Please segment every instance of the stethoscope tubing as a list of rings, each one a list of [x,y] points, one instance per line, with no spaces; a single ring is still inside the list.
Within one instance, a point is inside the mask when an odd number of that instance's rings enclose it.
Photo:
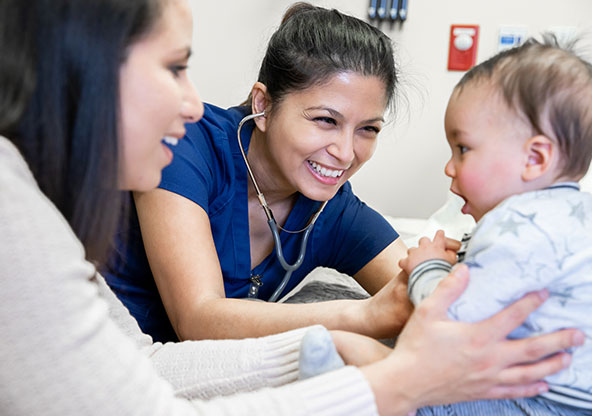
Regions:
[[[272,233],[276,250],[276,255],[282,267],[286,272],[282,280],[268,301],[272,302],[276,302],[290,280],[292,272],[298,269],[302,265],[305,255],[308,237],[312,231],[312,227],[308,227],[304,232],[301,243],[299,254],[297,260],[292,264],[290,264],[286,261],[282,251],[282,245],[280,239],[278,228],[274,219],[268,221],[268,224]]]
[[[239,123],[237,130],[237,135],[239,147],[249,175],[256,191],[260,204],[264,211],[268,219],[268,225],[272,234],[277,257],[282,267],[286,272],[281,282],[268,300],[270,302],[276,302],[286,287],[291,277],[292,272],[296,270],[302,265],[305,255],[307,245],[307,241],[315,223],[326,205],[328,201],[323,202],[318,211],[314,214],[309,223],[302,231],[304,232],[297,260],[291,264],[287,262],[284,256],[277,223],[274,218],[271,210],[267,204],[263,194],[260,189],[253,173],[242,144],[240,133],[243,125],[248,121],[266,114],[262,112],[245,116]]]

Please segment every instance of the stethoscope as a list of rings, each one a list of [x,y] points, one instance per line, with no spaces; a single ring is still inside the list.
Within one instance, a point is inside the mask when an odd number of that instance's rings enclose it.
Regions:
[[[298,269],[303,262],[308,238],[316,221],[326,205],[328,201],[324,201],[317,212],[311,218],[306,227],[298,231],[290,231],[285,229],[278,225],[274,218],[271,208],[268,206],[264,196],[260,189],[252,171],[241,141],[241,129],[246,122],[255,118],[266,115],[262,112],[245,116],[239,123],[237,130],[237,135],[239,147],[247,169],[248,173],[256,191],[259,202],[265,213],[273,238],[277,257],[282,267],[286,272],[283,279],[268,301],[275,302],[283,291],[288,283],[290,279],[292,272]],[[278,228],[285,232],[295,234],[304,232],[302,239],[298,257],[294,264],[289,264],[284,257]],[[251,284],[248,294],[248,298],[257,299],[259,287],[263,284],[258,275],[251,277]]]

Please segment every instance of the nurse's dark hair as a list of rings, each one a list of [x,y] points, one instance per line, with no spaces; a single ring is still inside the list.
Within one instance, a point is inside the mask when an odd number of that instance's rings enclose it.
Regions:
[[[287,94],[327,82],[333,75],[344,72],[351,72],[367,76],[375,76],[383,81],[386,105],[392,104],[397,83],[398,69],[395,63],[391,40],[380,30],[361,20],[334,10],[330,10],[300,2],[293,5],[287,10],[279,27],[271,37],[259,72],[258,81],[266,85],[272,104],[278,104]]]
[[[87,259],[100,262],[107,258],[120,216],[125,209],[126,196],[118,188],[119,153],[122,146],[119,140],[119,73],[130,46],[156,25],[164,0],[2,0],[0,14],[2,57],[0,64],[1,132],[15,144],[26,160],[41,190],[59,209],[85,247]]]
[[[456,87],[456,93],[461,93],[464,87],[474,82],[490,82],[508,106],[531,127],[533,135],[544,135],[556,143],[562,156],[559,175],[577,179],[587,172],[592,159],[592,65],[575,52],[578,42],[577,38],[562,45],[554,35],[545,33],[540,41],[530,38],[521,46],[500,53],[473,68],[465,74]]]

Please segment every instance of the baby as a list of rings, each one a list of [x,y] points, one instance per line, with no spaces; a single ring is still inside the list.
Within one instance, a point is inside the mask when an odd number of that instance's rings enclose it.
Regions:
[[[592,157],[592,66],[569,50],[560,48],[553,37],[546,35],[541,43],[532,39],[522,46],[501,53],[475,67],[465,74],[452,93],[445,115],[445,131],[452,155],[445,168],[446,175],[452,178],[451,191],[464,199],[463,213],[472,215],[478,223],[471,236],[464,239],[458,258],[470,267],[471,280],[466,291],[448,310],[453,319],[474,322],[487,318],[531,291],[548,288],[549,299],[509,336],[513,338],[523,338],[575,326],[588,335],[585,344],[573,352],[570,368],[547,378],[550,391],[531,399],[484,401],[418,410],[418,414],[521,414],[589,414],[583,409],[592,409],[592,287],[592,195],[580,191],[578,182],[588,170]],[[416,304],[429,294],[457,261],[457,253],[447,248],[443,231],[439,231],[432,241],[422,237],[417,248],[412,248],[399,264],[409,275],[409,297]]]

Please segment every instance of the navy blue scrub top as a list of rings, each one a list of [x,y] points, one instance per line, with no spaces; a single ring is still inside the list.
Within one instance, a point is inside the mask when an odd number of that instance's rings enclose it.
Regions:
[[[259,290],[259,299],[268,299],[278,287],[285,273],[276,257],[275,250],[257,266],[251,270],[247,192],[250,185],[246,168],[238,146],[236,133],[239,121],[250,112],[248,107],[237,107],[226,110],[205,103],[204,117],[198,122],[187,126],[186,137],[170,149],[174,152],[173,163],[164,169],[159,187],[184,196],[202,207],[209,216],[213,237],[223,276],[226,296],[230,298],[246,298],[252,275],[260,275],[263,283]],[[384,218],[353,195],[350,183],[346,182],[329,202],[318,219],[309,238],[304,263],[293,274],[283,294],[289,293],[310,271],[319,266],[329,267],[352,276],[399,236]],[[116,250],[103,273],[108,283],[136,319],[144,332],[150,334],[156,342],[177,340],[161,301],[145,254],[135,209],[131,209],[128,222],[121,227]],[[303,229],[322,203],[299,196],[284,225],[287,230]],[[280,233],[285,259],[290,263],[295,261],[299,252],[302,234]],[[252,121],[245,124],[241,132],[242,145],[247,152],[254,125]]]

